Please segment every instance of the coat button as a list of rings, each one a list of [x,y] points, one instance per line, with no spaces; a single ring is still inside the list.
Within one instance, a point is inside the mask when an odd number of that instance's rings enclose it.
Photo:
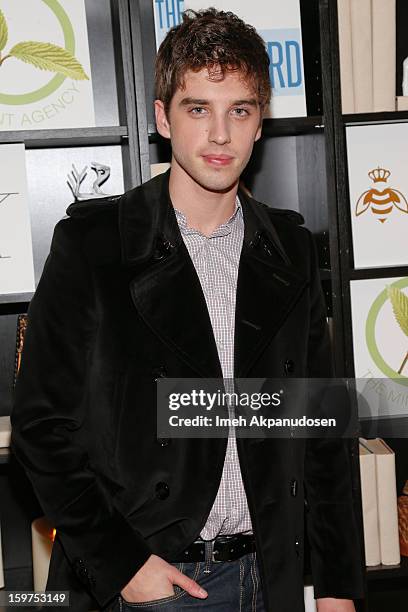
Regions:
[[[163,482],[160,482],[156,484],[156,497],[161,500],[162,500],[166,499],[169,495],[169,487],[167,483]]]
[[[290,490],[292,497],[296,497],[297,493],[297,486],[298,484],[296,479],[293,479],[290,484]]]
[[[284,371],[286,375],[292,374],[294,372],[295,366],[294,361],[290,359],[287,359],[284,364]]]
[[[295,551],[298,558],[300,555],[300,542],[298,538],[295,541]]]
[[[157,442],[161,447],[165,447],[170,445],[170,439],[166,438],[157,438]]]

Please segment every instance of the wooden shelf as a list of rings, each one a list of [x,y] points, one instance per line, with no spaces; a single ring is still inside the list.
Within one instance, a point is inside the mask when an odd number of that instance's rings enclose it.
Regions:
[[[349,114],[343,114],[343,121],[345,126],[379,124],[385,124],[403,122],[408,122],[408,111],[392,111],[388,112],[369,113]]]
[[[84,146],[117,145],[128,139],[128,131],[127,127],[121,126],[113,126],[111,127],[101,127],[79,128],[20,131],[4,131],[0,132],[0,144],[20,143],[24,143],[27,149],[42,148],[60,148]]]
[[[368,581],[377,580],[400,578],[408,578],[408,557],[401,557],[401,561],[400,565],[396,566],[388,566],[380,565],[373,567],[366,568],[367,572],[366,573]]]
[[[268,118],[263,120],[263,135],[268,137],[275,136],[292,136],[310,133],[316,133],[320,131],[324,128],[322,116],[311,116],[307,117],[277,118],[278,119]],[[164,140],[155,130],[149,130],[149,143],[157,143]]]
[[[321,132],[324,129],[323,116],[310,116],[308,117],[278,118],[278,119],[269,118],[263,120],[263,134],[267,136],[287,136]]]
[[[385,438],[406,438],[408,447],[408,414],[405,416],[383,418],[368,418],[360,419],[359,421],[361,429],[361,435],[366,438],[380,437]]]
[[[27,293],[9,294],[0,294],[0,304],[6,304],[4,303],[11,304],[9,303],[14,304],[24,302],[28,303],[30,301],[34,294],[34,292],[25,292]]]
[[[401,277],[408,275],[408,266],[391,266],[387,267],[368,268],[362,269],[351,269],[348,274],[349,280],[358,280],[375,278],[390,277]]]

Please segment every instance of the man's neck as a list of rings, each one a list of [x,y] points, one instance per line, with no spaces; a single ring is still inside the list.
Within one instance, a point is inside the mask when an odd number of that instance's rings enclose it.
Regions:
[[[215,229],[227,221],[234,214],[238,186],[238,182],[226,192],[215,192],[207,190],[194,181],[183,170],[173,163],[170,173],[169,186],[169,190],[172,203],[174,207],[185,215],[189,227],[196,229],[206,236],[210,236]]]

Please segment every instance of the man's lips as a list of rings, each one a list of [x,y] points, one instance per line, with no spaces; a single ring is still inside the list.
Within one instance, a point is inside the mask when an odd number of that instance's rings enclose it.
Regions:
[[[228,155],[222,154],[220,155],[209,154],[205,155],[202,155],[203,159],[208,163],[217,166],[224,166],[230,164],[233,159],[233,157]]]

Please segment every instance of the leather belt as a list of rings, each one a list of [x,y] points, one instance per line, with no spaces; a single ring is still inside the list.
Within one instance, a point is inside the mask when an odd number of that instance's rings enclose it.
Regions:
[[[229,536],[218,536],[213,541],[212,562],[234,561],[246,554],[255,552],[255,539],[253,534],[237,534]],[[188,546],[183,552],[178,555],[176,559],[172,559],[173,562],[196,562],[205,560],[205,541],[200,539]]]

